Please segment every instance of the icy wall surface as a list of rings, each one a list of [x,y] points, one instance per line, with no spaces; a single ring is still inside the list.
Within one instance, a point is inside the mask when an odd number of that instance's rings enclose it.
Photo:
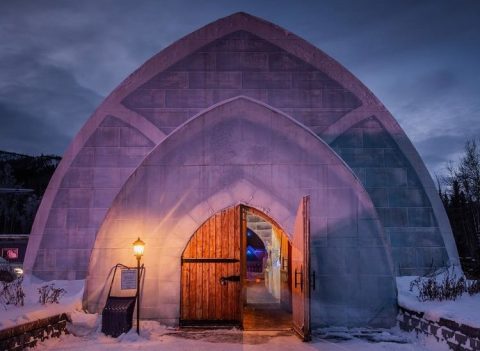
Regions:
[[[446,266],[449,260],[443,239],[429,199],[414,169],[377,118],[373,116],[353,126],[335,140],[331,145],[362,181],[377,209],[391,246],[397,274],[402,275],[422,274],[434,267]]]
[[[310,218],[312,270],[316,270],[317,286],[312,293],[312,325],[388,326],[394,324],[396,313],[395,283],[388,243],[385,239],[382,227],[370,198],[358,180],[331,148],[308,130],[288,117],[247,98],[236,98],[204,113],[184,125],[153,150],[128,181],[115,200],[99,232],[91,258],[87,283],[88,311],[97,311],[102,308],[106,297],[103,287],[112,266],[118,262],[134,262],[130,245],[132,232],[142,233],[142,239],[147,243],[144,261],[148,269],[145,281],[142,314],[148,318],[159,318],[172,325],[179,315],[180,273],[181,255],[191,236],[209,217],[223,209],[242,203],[265,212],[288,233],[292,233],[297,208],[303,194],[310,194],[311,212]],[[361,232],[356,228],[368,228]]]

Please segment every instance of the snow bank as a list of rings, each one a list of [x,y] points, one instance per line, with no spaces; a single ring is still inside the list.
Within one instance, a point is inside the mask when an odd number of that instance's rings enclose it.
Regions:
[[[405,276],[401,277],[397,277],[398,299],[398,305],[410,310],[425,313],[424,317],[429,320],[437,322],[442,318],[447,319],[476,328],[480,328],[480,315],[478,311],[480,311],[480,294],[471,296],[466,293],[454,301],[428,301],[422,302],[417,299],[416,291],[410,292],[410,283],[418,277],[412,276]],[[444,275],[439,275],[437,279],[441,280]]]
[[[63,313],[75,311],[80,311],[82,307],[82,300],[85,280],[75,280],[71,281],[57,280],[46,282],[32,276],[25,276],[23,284],[23,289],[25,293],[25,302],[24,306],[19,306],[9,305],[5,308],[0,305],[0,330]],[[39,296],[37,289],[45,285],[54,283],[56,288],[63,288],[68,292],[60,298],[60,304],[51,304],[41,305],[38,301]]]
[[[82,311],[75,310],[69,313],[72,321],[69,323],[67,328],[69,332],[76,336],[86,336],[91,334],[94,332],[99,332],[101,329],[101,318],[97,313],[93,314],[89,314]]]

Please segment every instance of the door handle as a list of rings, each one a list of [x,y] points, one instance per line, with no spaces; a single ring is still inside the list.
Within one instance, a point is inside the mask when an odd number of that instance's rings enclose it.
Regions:
[[[221,285],[226,285],[228,281],[229,282],[240,282],[240,275],[233,275],[229,276],[225,276],[220,278],[219,280]]]
[[[302,266],[300,270],[298,273],[297,268],[295,269],[294,278],[294,286],[296,289],[299,284],[300,286],[301,291],[303,291],[303,268]],[[296,277],[299,276],[299,279]]]

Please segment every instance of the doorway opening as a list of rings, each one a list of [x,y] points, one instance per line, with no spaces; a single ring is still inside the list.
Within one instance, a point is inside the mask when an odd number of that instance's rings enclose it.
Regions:
[[[261,212],[252,208],[246,207],[246,248],[245,252],[246,258],[246,272],[244,288],[246,292],[246,299],[244,306],[243,329],[248,330],[288,330],[292,329],[291,282],[291,245],[284,231],[267,216]]]
[[[181,287],[180,326],[222,326],[237,325],[246,330],[292,330],[292,303],[291,244],[283,230],[263,212],[247,206],[239,205],[221,211],[212,216],[195,231],[182,254],[181,271]]]

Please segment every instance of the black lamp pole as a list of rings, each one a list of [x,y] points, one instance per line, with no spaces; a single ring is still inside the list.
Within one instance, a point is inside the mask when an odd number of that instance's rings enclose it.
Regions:
[[[140,264],[141,258],[144,252],[144,248],[145,244],[139,237],[133,244],[133,249],[135,257],[136,255],[137,261],[137,294],[136,298],[137,310],[137,334],[139,334],[140,318],[140,268],[141,270]]]
[[[137,255],[137,334],[139,334],[140,320],[140,264],[141,256],[139,255]]]

